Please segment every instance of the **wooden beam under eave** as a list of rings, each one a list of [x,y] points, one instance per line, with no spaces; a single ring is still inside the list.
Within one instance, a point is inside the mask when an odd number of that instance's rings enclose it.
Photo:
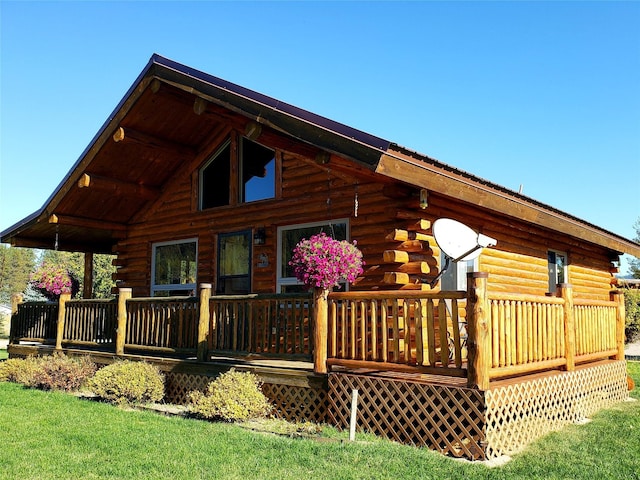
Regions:
[[[179,155],[191,158],[197,153],[195,149],[189,146],[154,136],[150,134],[119,126],[112,136],[113,141],[117,143],[125,143],[130,142],[139,144],[148,147],[171,151]]]
[[[572,219],[539,206],[514,197],[505,192],[497,191],[486,185],[474,183],[451,172],[447,172],[425,163],[420,164],[387,154],[382,154],[376,172],[414,186],[423,188],[485,208],[504,215],[520,219],[524,221],[578,238],[614,250],[632,254],[640,253],[640,249],[631,246],[621,238],[616,238],[604,231],[600,231]]]
[[[106,230],[117,232],[126,232],[127,228],[127,225],[119,223],[98,220],[64,215],[51,214],[49,218],[49,223],[54,224],[81,227],[93,229]]]
[[[141,198],[147,200],[154,200],[160,196],[161,189],[133,183],[85,173],[81,177],[77,183],[78,188],[89,188],[92,190],[108,193],[112,195],[119,195],[127,197]]]

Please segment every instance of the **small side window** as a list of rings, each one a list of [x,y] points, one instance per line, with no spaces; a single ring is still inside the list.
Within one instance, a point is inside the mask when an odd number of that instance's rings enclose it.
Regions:
[[[568,279],[567,268],[568,270],[568,258],[566,253],[564,252],[550,250],[548,253],[548,268],[549,288],[549,292],[555,293],[558,285],[563,283],[567,283]]]

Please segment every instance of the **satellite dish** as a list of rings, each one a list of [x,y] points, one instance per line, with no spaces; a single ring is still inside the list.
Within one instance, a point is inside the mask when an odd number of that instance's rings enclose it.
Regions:
[[[437,244],[445,255],[445,264],[441,269],[440,273],[434,278],[430,284],[432,289],[440,278],[447,270],[451,261],[455,262],[473,260],[479,256],[483,248],[496,245],[497,241],[490,237],[476,232],[465,224],[449,218],[440,218],[433,223],[432,232]]]

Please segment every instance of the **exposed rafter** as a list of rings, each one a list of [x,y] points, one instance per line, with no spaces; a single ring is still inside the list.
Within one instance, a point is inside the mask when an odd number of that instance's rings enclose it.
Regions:
[[[84,218],[65,215],[52,214],[49,218],[49,223],[54,224],[80,227],[103,230],[110,230],[114,232],[126,232],[127,228],[126,224]]]
[[[154,200],[161,194],[161,189],[157,188],[114,179],[85,173],[81,177],[76,184],[80,188],[88,188],[92,190],[108,193],[114,195],[119,195],[129,197],[141,198],[147,200]]]
[[[117,128],[112,137],[114,142],[118,143],[123,142],[131,142],[143,145],[147,147],[153,147],[171,151],[182,156],[192,157],[196,154],[196,150],[192,147],[174,142],[145,133],[137,131],[133,129],[120,126]]]

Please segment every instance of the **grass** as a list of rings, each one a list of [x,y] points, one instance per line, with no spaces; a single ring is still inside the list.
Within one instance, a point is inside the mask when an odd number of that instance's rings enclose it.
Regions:
[[[8,353],[6,349],[0,349],[0,361],[8,358]]]
[[[4,479],[201,479],[243,479],[247,478],[268,479],[401,479],[410,478],[433,479],[574,479],[578,478],[617,479],[640,479],[640,402],[626,402],[598,413],[588,425],[567,427],[536,442],[504,466],[491,469],[482,464],[456,461],[428,450],[405,446],[367,436],[359,436],[359,442],[347,443],[345,434],[326,427],[320,440],[283,437],[251,431],[234,425],[163,416],[155,413],[120,409],[110,405],[80,400],[70,395],[29,390],[15,384],[0,383],[0,470]],[[629,362],[629,372],[640,385],[640,362]],[[640,393],[637,387],[631,394],[638,400]]]

